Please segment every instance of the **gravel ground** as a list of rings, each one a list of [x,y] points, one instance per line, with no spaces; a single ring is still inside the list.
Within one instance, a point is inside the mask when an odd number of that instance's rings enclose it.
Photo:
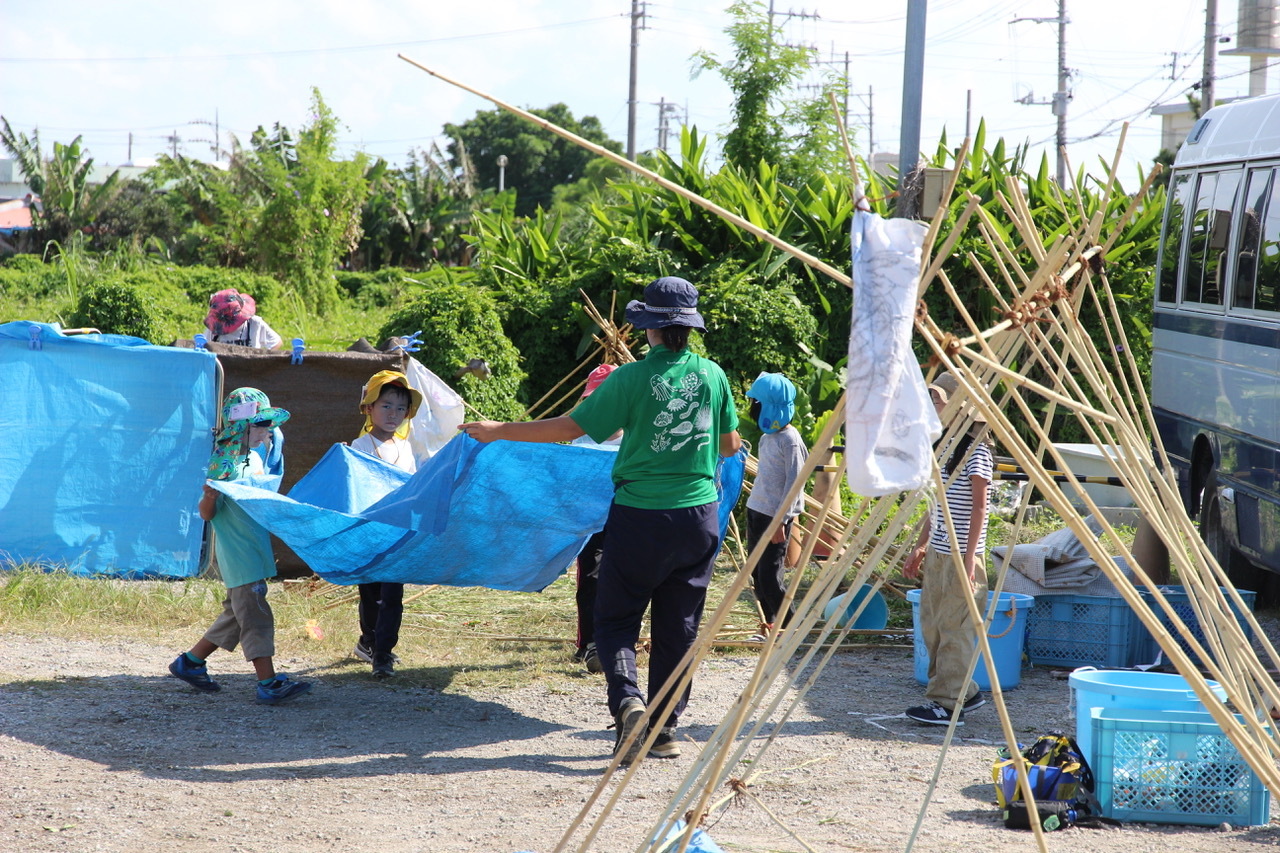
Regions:
[[[427,689],[408,659],[395,679],[382,683],[351,675],[346,661],[280,660],[281,668],[316,680],[315,692],[286,707],[260,707],[251,702],[252,669],[235,655],[218,655],[211,670],[225,685],[218,694],[200,694],[165,674],[176,649],[128,644],[105,644],[0,634],[0,775],[9,796],[0,812],[0,851],[220,851],[385,853],[552,851],[602,776],[612,744],[599,676],[493,693]],[[909,649],[879,648],[838,654],[762,762],[751,800],[720,812],[706,830],[728,851],[804,850],[763,808],[817,851],[903,851],[937,759],[942,733],[893,716],[919,698]],[[1033,836],[1002,828],[992,801],[990,766],[1002,737],[991,706],[973,712],[948,756],[916,850],[1034,851]],[[633,851],[683,779],[695,753],[750,676],[754,654],[704,663],[681,734],[689,740],[681,759],[644,761],[592,851]],[[1214,853],[1280,846],[1280,824],[1239,830],[1131,824],[1117,830],[1076,829],[1048,837],[1053,849],[1110,853],[1179,850]],[[1035,668],[1006,699],[1016,728],[1027,735],[1072,727],[1067,683]]]

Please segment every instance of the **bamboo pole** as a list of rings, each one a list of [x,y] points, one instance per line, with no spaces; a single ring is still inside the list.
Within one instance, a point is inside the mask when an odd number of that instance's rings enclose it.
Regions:
[[[1098,274],[1106,299],[1090,298],[1092,270],[1138,206],[1134,200],[1103,241],[1101,212],[1088,219],[1076,193],[1074,216],[1079,225],[1042,251],[1027,202],[1016,182],[1008,183],[998,202],[1038,264],[1035,270],[1024,269],[1014,248],[1001,238],[988,211],[977,205],[966,222],[989,247],[996,276],[984,270],[978,278],[1014,316],[983,330],[967,315],[968,296],[956,293],[944,271],[950,251],[932,254],[919,288],[940,287],[968,325],[970,337],[958,340],[937,327],[927,315],[917,319],[917,330],[939,363],[958,377],[967,401],[1030,476],[1032,485],[1062,517],[1173,662],[1243,756],[1273,792],[1280,796],[1280,777],[1271,758],[1280,753],[1275,725],[1247,714],[1243,726],[1218,702],[1179,644],[1179,637],[1207,661],[1209,670],[1241,710],[1280,703],[1280,692],[1245,640],[1229,604],[1240,605],[1238,593],[1228,585],[1226,596],[1217,590],[1226,580],[1183,512],[1174,484],[1167,476],[1151,477],[1142,464],[1144,436],[1160,445],[1146,400],[1135,418],[1135,401],[1120,391],[1085,331],[1081,311],[1109,311],[1088,321],[1108,324],[1106,334],[1123,343],[1123,334],[1104,273]],[[847,526],[831,559],[821,569],[798,606],[793,628],[769,637],[747,689],[721,723],[669,804],[660,824],[687,807],[691,820],[682,848],[696,823],[725,801],[711,798],[772,715],[781,712],[785,691],[767,692],[786,672],[786,664],[817,625],[819,608],[830,598],[845,572],[856,565],[858,578],[870,578],[874,561],[889,559],[891,571],[901,554],[891,557],[892,541],[903,534],[906,518],[893,512],[894,500],[868,500],[855,513],[864,523]],[[1102,545],[1122,542],[1104,518],[1095,536],[1059,484],[1040,470],[1042,453],[1051,456],[1056,469],[1071,473],[1031,408],[1028,395],[1072,413],[1094,443],[1122,451],[1112,465],[1131,490],[1195,597],[1192,602],[1209,646],[1197,642],[1164,597],[1155,592],[1153,611]],[[412,64],[644,176],[846,285],[849,277],[701,197],[521,110],[509,106],[402,57]],[[690,668],[713,644],[762,549],[753,549],[685,663]],[[606,776],[555,849],[562,851],[602,795]],[[580,849],[588,849],[622,793],[620,784],[597,817]],[[1005,408],[1011,403],[1037,446],[1022,439]],[[1045,287],[1068,286],[1068,298],[1056,301],[1036,297]],[[1007,712],[997,690],[992,692],[1003,729],[1010,735]],[[1029,364],[1043,365],[1049,378],[1044,383],[1028,378]],[[834,652],[834,643],[813,666],[814,679]],[[809,643],[804,665],[817,659],[822,643]],[[1087,493],[1077,490],[1085,510],[1100,515]],[[1139,564],[1133,571],[1135,581],[1150,586],[1150,578]],[[1276,654],[1267,637],[1259,638],[1276,669]],[[1135,378],[1137,373],[1127,348],[1119,355]],[[1103,194],[1108,201],[1114,189],[1114,164]],[[1007,390],[999,403],[989,390],[994,383]],[[1059,188],[1054,188],[1063,214],[1071,215]],[[684,678],[661,689],[684,689],[690,669]],[[954,246],[959,228],[949,234],[943,248]],[[1254,617],[1243,607],[1244,620],[1258,631]],[[818,524],[830,510],[829,502],[818,510]],[[772,741],[772,734],[756,752],[759,759]],[[740,743],[734,740],[748,727],[753,734]],[[903,498],[909,506],[922,496],[916,492]],[[749,728],[746,717],[755,712],[761,716]],[[623,778],[623,785],[638,769],[634,765]],[[831,445],[829,423],[822,440]],[[882,537],[872,544],[868,528]],[[754,759],[746,779],[758,772]],[[938,231],[936,216],[929,244]],[[1162,616],[1177,632],[1166,631]]]

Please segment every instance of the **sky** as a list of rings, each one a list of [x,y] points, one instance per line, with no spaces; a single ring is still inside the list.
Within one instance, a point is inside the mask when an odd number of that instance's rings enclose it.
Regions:
[[[245,142],[258,125],[299,128],[309,120],[310,89],[316,86],[342,125],[341,150],[346,155],[361,151],[403,165],[411,149],[441,143],[444,124],[462,122],[493,105],[399,60],[398,52],[512,105],[534,109],[563,101],[577,117],[596,115],[610,137],[626,145],[631,0],[332,0],[196,3],[83,0],[0,3],[0,112],[17,132],[39,131],[44,149],[78,136],[99,163],[120,164],[172,151],[211,160],[215,128],[225,149],[230,133]],[[1073,95],[1067,118],[1070,162],[1093,169],[1099,158],[1114,158],[1123,121],[1132,121],[1122,157],[1122,177],[1150,164],[1159,148],[1160,119],[1149,114],[1153,105],[1179,102],[1202,73],[1205,0],[1067,0],[1066,52]],[[1018,98],[1045,102],[1057,87],[1057,25],[1014,18],[1057,18],[1057,0],[929,0],[920,150],[932,152],[944,130],[954,146],[985,117],[989,136],[1032,147],[1032,165],[1046,152],[1053,166],[1056,120],[1048,105],[1019,105]],[[773,0],[785,42],[812,46],[818,73],[850,66],[850,123],[859,152],[899,150],[906,1]],[[714,71],[692,74],[698,50],[730,60],[728,0],[646,0],[637,63],[637,148],[655,148],[660,101],[670,103],[705,135],[724,131],[730,118],[731,93]],[[1218,98],[1247,94],[1246,57],[1218,57]],[[1219,3],[1219,36],[1235,36],[1236,3]]]

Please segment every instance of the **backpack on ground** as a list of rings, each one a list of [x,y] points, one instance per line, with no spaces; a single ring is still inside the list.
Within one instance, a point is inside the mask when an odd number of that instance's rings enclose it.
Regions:
[[[1093,773],[1074,738],[1054,732],[1040,737],[1020,753],[1027,764],[1027,775],[1042,827],[1047,830],[1067,829],[1092,813],[1089,805],[1094,787]],[[1025,793],[1021,790],[1013,758],[1004,758],[993,765],[992,773],[997,803],[1002,810],[1006,828],[1031,829]]]

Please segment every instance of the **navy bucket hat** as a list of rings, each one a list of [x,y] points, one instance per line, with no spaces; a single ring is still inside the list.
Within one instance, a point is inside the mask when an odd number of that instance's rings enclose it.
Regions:
[[[631,300],[626,307],[626,320],[638,329],[658,329],[670,326],[686,326],[705,332],[704,320],[697,310],[698,290],[684,278],[669,276],[655,280],[644,289],[644,301]]]

